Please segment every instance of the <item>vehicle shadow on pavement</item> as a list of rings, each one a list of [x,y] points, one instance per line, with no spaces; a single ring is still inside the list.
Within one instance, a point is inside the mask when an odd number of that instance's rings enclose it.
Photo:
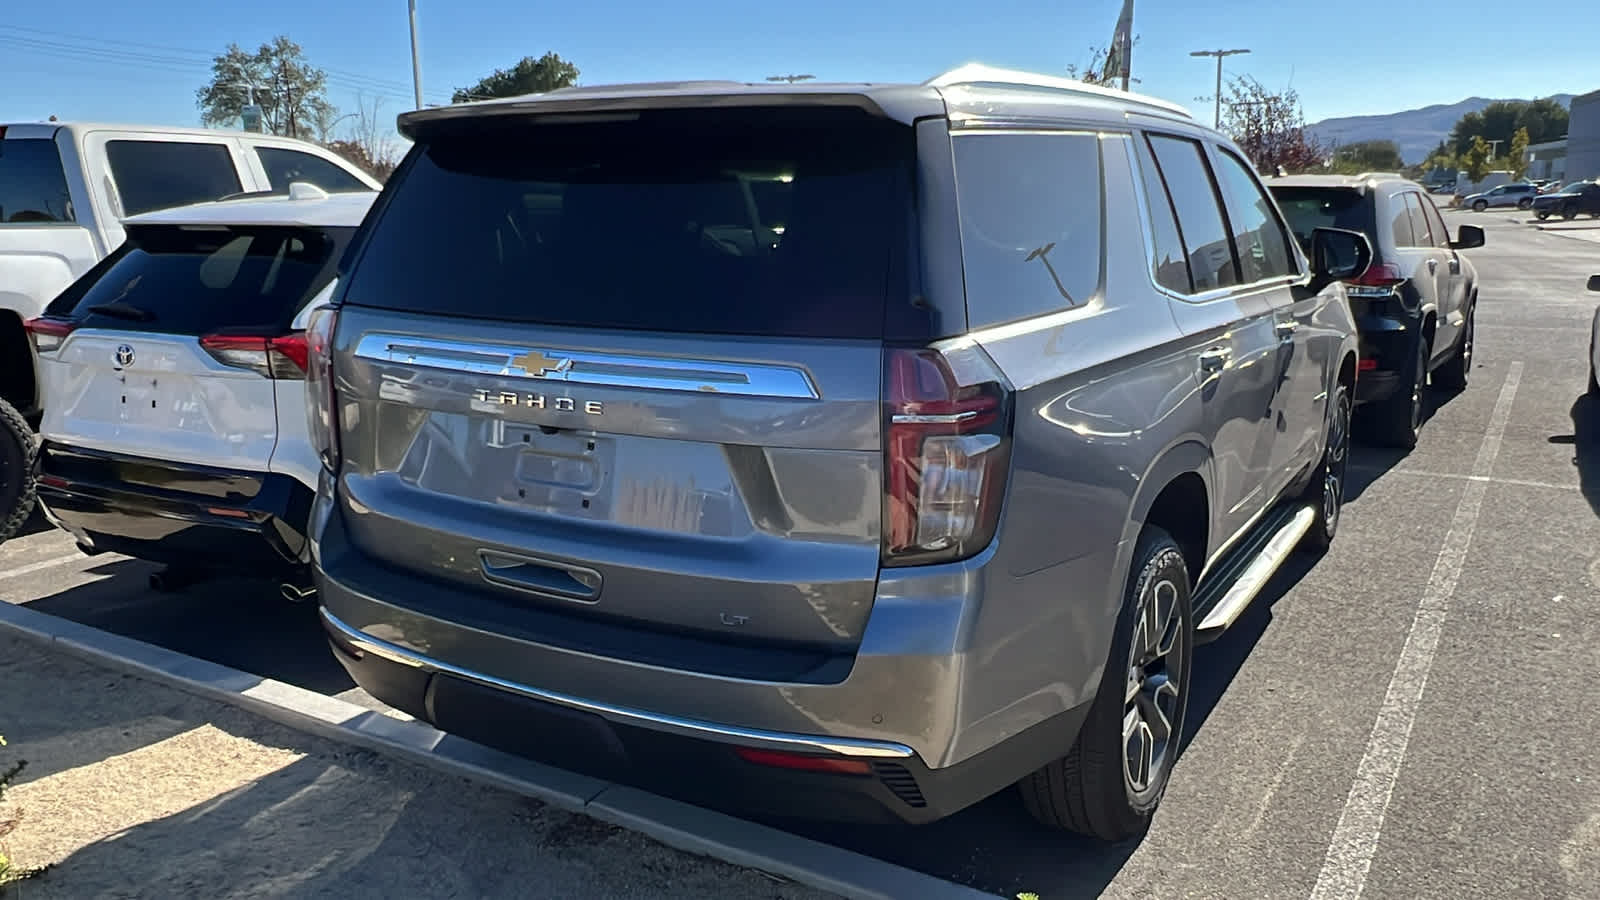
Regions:
[[[1347,475],[1345,502],[1354,502],[1376,481],[1407,458],[1412,451],[1388,447],[1377,446],[1371,443],[1371,427],[1358,415],[1352,430],[1352,444]],[[1460,392],[1431,389],[1425,393],[1423,419],[1424,427],[1443,406],[1455,398]]]
[[[25,603],[28,608],[323,694],[338,694],[356,687],[328,647],[313,603],[292,603],[282,598],[274,584],[257,580],[227,579],[197,584],[180,592],[164,593],[149,589],[145,579],[156,567],[135,560],[119,560],[94,567],[90,573],[110,576]]]
[[[1573,463],[1578,472],[1581,492],[1595,514],[1600,515],[1600,397],[1586,392],[1575,401],[1570,411],[1573,424],[1573,435],[1553,435],[1547,440],[1552,444],[1566,444],[1573,446]]]
[[[45,518],[40,507],[36,504],[29,516],[11,539],[19,538],[50,531],[55,527]]]

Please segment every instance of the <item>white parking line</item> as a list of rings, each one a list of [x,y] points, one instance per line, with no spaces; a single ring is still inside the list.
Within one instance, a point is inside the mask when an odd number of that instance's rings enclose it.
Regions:
[[[16,567],[11,569],[0,571],[0,580],[13,579],[40,571],[64,565],[74,561],[83,560],[89,558],[80,552],[74,552],[66,555]]]
[[[1459,581],[1522,373],[1523,362],[1511,362],[1472,470],[1437,558],[1391,680],[1311,896],[1312,900],[1356,900],[1362,893],[1378,845],[1382,827],[1432,665],[1454,589]]]
[[[1451,479],[1473,481],[1496,485],[1541,488],[1562,491],[1582,491],[1582,486],[1578,484],[1564,484],[1532,480],[1495,477],[1471,474],[1443,472],[1409,469],[1396,469],[1390,470],[1380,466],[1359,466],[1352,463],[1348,469],[1383,476],[1418,477],[1429,479]]]

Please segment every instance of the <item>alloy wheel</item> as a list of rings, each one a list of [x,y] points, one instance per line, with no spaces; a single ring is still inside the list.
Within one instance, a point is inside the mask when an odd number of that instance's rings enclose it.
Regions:
[[[1352,410],[1349,392],[1340,388],[1337,405],[1329,429],[1322,496],[1324,528],[1330,537],[1336,531],[1342,507],[1343,492],[1347,467]]]
[[[1473,315],[1469,313],[1465,326],[1461,354],[1462,372],[1470,371],[1472,360],[1475,327]]]
[[[1416,372],[1412,386],[1411,401],[1411,426],[1413,433],[1420,431],[1423,417],[1423,407],[1427,378],[1427,362],[1428,356],[1425,344],[1419,352],[1419,357],[1416,364]]]
[[[1183,619],[1179,612],[1180,595],[1178,586],[1168,578],[1152,584],[1135,619],[1125,698],[1123,726],[1123,768],[1127,790],[1135,800],[1141,799],[1163,784],[1162,773],[1170,765],[1179,737],[1175,732],[1184,699],[1179,681],[1185,663],[1182,637]]]

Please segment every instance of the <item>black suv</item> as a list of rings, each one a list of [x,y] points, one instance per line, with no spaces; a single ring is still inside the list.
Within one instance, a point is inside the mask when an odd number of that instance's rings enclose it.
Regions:
[[[1394,175],[1294,176],[1267,179],[1269,187],[1301,244],[1308,246],[1315,228],[1332,227],[1361,231],[1369,237],[1374,257],[1366,271],[1346,286],[1360,332],[1360,360],[1356,398],[1367,434],[1379,443],[1409,449],[1415,445],[1422,422],[1424,393],[1431,372],[1434,385],[1449,389],[1464,389],[1471,363],[1474,312],[1478,294],[1475,268],[1456,251],[1483,246],[1485,233],[1478,226],[1462,225],[1455,240],[1450,239],[1442,216],[1422,186]]]
[[[1555,191],[1540,196],[1533,202],[1533,211],[1540,220],[1548,219],[1552,215],[1559,215],[1566,219],[1572,219],[1581,214],[1587,214],[1600,219],[1600,183],[1593,181],[1580,181],[1566,185]]]

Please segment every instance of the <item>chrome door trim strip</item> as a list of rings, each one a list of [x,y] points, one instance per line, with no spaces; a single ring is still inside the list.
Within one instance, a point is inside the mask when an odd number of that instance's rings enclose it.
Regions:
[[[324,607],[318,607],[321,617],[326,625],[356,649],[407,667],[449,675],[531,698],[597,714],[612,722],[729,744],[804,752],[826,752],[850,757],[896,759],[912,758],[915,751],[904,745],[890,742],[794,734],[736,727],[635,710],[541,689],[462,668],[412,651],[374,637],[342,621]]]
[[[796,366],[615,354],[584,351],[566,352],[550,347],[541,348],[445,340],[396,334],[374,333],[363,336],[357,343],[353,354],[362,359],[484,375],[606,387],[697,392],[776,399],[820,400],[820,395],[807,372]]]

